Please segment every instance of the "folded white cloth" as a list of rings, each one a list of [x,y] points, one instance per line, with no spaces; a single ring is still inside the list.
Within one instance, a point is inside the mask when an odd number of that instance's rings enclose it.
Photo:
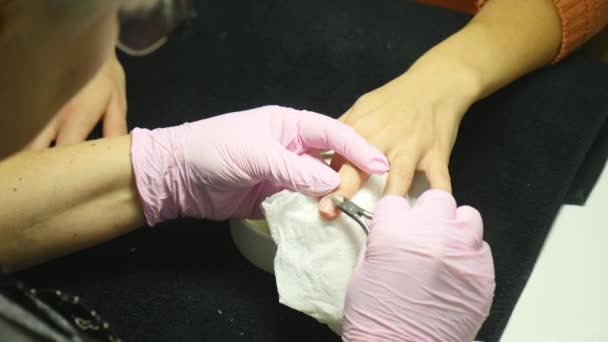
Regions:
[[[359,225],[346,215],[340,215],[337,219],[330,221],[323,220],[318,213],[317,207],[318,199],[285,190],[272,196],[261,204],[273,239],[277,246],[277,251],[274,261],[274,268],[280,303],[306,314],[329,326],[336,333],[341,334],[343,319],[343,308],[348,285],[366,238],[365,234]],[[361,207],[372,212],[383,192],[387,176],[371,176],[362,189],[351,200]],[[425,177],[417,172],[409,194],[410,204],[429,187]]]
[[[327,324],[335,332],[340,334],[342,325],[344,303],[347,287],[366,237],[360,226],[346,215],[341,215],[333,221],[326,221],[319,216],[317,208],[318,199],[288,191],[283,191],[266,199],[262,205],[273,239],[277,245],[277,251],[274,261],[274,268],[279,296],[281,303],[315,318],[320,322]],[[382,194],[387,176],[371,176],[367,183],[351,200],[366,210],[373,211],[378,200]]]

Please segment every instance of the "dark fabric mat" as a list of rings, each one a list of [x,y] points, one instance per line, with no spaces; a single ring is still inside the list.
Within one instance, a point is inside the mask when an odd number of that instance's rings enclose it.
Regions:
[[[573,182],[566,196],[564,203],[572,205],[585,205],[586,201],[594,187],[606,164],[608,157],[608,119],[603,126],[591,148],[588,152],[584,161],[577,172]]]
[[[337,117],[361,95],[403,72],[420,54],[465,24],[467,16],[400,0],[263,0],[214,0],[199,3],[199,19],[184,37],[172,41],[157,54],[141,59],[124,58],[128,81],[130,126],[163,127],[214,115],[269,104],[278,104],[318,111]],[[450,164],[457,201],[477,207],[484,216],[487,241],[491,244],[496,264],[497,286],[493,310],[478,337],[487,341],[497,341],[523,288],[558,209],[608,113],[607,90],[608,68],[578,53],[556,67],[548,68],[525,78],[474,106],[463,122]],[[335,341],[339,339],[321,325],[278,304],[272,277],[250,266],[235,250],[224,223],[183,220],[167,223],[156,229],[143,229],[105,245],[27,271],[20,275],[36,286],[54,286],[79,294],[100,311],[127,341]]]

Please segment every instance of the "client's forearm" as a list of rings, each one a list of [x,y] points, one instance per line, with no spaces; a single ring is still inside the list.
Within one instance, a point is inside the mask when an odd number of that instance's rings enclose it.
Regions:
[[[130,158],[131,136],[122,136],[115,138],[103,139],[49,149],[20,153],[0,162],[0,197],[2,201],[0,208],[0,264],[13,270],[25,267],[101,243],[127,232],[145,223],[133,176]]]
[[[551,62],[558,52],[561,42],[561,26],[558,12],[551,0],[493,0],[488,2],[472,20],[462,29],[430,50],[417,61],[408,72],[408,74],[425,73],[435,73],[437,77],[447,78],[447,83],[453,77],[456,85],[464,79],[476,83],[476,99],[484,97],[527,73]]]

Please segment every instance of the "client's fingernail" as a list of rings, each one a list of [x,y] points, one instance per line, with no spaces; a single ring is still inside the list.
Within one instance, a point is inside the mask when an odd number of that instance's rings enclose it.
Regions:
[[[329,215],[333,214],[334,208],[334,206],[329,196],[328,196],[321,199],[318,205],[319,211],[320,211],[325,214]]]

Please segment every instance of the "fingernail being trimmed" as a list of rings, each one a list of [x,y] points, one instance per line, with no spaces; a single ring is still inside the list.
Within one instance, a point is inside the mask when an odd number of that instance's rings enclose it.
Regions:
[[[321,199],[318,205],[318,208],[320,213],[322,217],[328,219],[332,219],[336,217],[338,213],[336,208],[333,204],[329,195]]]

